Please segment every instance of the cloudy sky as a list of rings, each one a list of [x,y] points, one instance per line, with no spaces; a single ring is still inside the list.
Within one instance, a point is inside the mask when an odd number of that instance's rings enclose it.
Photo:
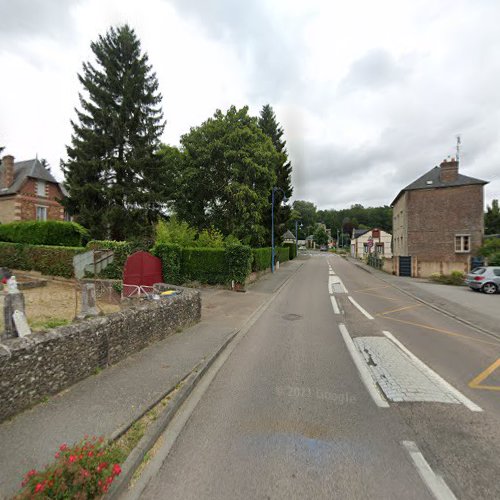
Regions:
[[[158,76],[166,121],[164,142],[177,145],[181,135],[220,109],[248,104],[252,113],[258,114],[263,104],[271,103],[284,130],[294,169],[294,198],[311,200],[320,208],[342,208],[355,203],[373,206],[390,203],[401,188],[455,152],[456,134],[462,135],[461,173],[491,181],[486,187],[486,202],[500,197],[500,1],[491,0],[140,0],[0,0],[0,143],[19,160],[40,156],[48,160],[58,178],[63,179],[58,166],[71,136],[70,119],[74,119],[79,87],[77,76],[83,62],[93,59],[89,44],[112,25],[129,23],[136,31]]]

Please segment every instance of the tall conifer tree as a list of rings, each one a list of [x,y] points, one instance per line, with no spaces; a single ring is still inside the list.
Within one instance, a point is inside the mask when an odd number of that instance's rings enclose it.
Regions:
[[[276,187],[280,187],[286,195],[289,200],[293,193],[292,181],[291,179],[292,165],[288,158],[288,154],[286,148],[286,141],[282,138],[284,133],[283,129],[277,121],[273,108],[269,104],[265,104],[262,109],[259,118],[259,125],[262,131],[271,139],[276,150],[280,155],[278,160],[274,166],[274,170],[276,177]],[[283,194],[280,190],[275,192],[275,205],[274,209],[275,217],[275,241],[279,242],[281,236],[285,230],[285,225],[290,218],[291,214],[291,210],[290,206],[282,206]],[[271,220],[271,209],[268,210],[267,217],[269,229]]]
[[[164,125],[158,81],[134,31],[127,25],[110,30],[90,45],[97,64],[88,62],[83,64],[83,72],[77,76],[85,92],[79,95],[81,109],[76,111],[78,121],[72,122],[73,130],[71,145],[67,147],[68,160],[62,164],[69,196],[65,204],[70,213],[97,238],[110,238],[118,240],[140,236],[149,230],[161,211],[164,198],[162,163],[156,152]]]

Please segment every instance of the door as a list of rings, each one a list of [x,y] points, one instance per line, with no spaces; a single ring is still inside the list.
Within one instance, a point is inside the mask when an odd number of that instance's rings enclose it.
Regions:
[[[399,276],[402,276],[411,277],[412,265],[411,256],[400,256],[399,259]]]

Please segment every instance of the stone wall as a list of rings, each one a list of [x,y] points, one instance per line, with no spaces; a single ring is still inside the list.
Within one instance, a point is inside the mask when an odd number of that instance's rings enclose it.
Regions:
[[[7,339],[0,346],[0,421],[5,419],[35,404],[45,397],[56,393],[103,368],[116,363],[152,343],[163,339],[181,329],[200,320],[201,314],[201,300],[199,291],[190,289],[163,285],[162,289],[178,289],[181,294],[156,301],[138,301],[121,311],[107,316],[89,319],[45,332],[34,333],[24,338]]]

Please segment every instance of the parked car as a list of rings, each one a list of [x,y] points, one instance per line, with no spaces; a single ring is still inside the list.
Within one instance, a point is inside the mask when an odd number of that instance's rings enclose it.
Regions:
[[[485,267],[479,267],[473,270],[468,274],[466,275],[465,282],[472,290],[481,291],[488,294],[494,294],[500,290],[500,267],[494,266],[487,266]]]
[[[328,247],[326,245],[322,245],[320,248],[320,251],[324,251],[324,252],[328,251]]]

